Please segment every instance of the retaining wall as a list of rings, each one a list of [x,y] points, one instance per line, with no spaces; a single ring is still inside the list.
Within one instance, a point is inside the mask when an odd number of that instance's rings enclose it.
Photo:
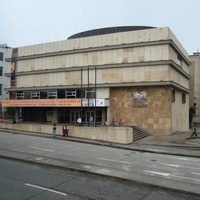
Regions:
[[[110,142],[114,143],[129,144],[133,142],[133,129],[129,127],[113,127],[107,126],[97,127],[77,126],[68,126],[69,128],[69,136],[74,137],[86,139],[96,140]],[[20,131],[31,132],[48,134],[52,134],[52,125],[32,124],[14,124],[0,123],[0,128],[12,130],[16,130]],[[57,125],[57,135],[62,135],[62,125]]]

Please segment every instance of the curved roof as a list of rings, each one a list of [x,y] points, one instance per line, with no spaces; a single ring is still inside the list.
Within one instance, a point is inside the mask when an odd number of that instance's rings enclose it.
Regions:
[[[67,38],[70,39],[80,38],[84,37],[95,36],[107,34],[122,32],[133,31],[148,29],[154,28],[156,27],[146,26],[121,26],[117,27],[111,27],[96,29],[91,30],[78,33],[73,35]]]

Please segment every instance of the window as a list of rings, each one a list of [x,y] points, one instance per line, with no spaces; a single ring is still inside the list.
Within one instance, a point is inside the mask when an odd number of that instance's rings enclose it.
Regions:
[[[84,95],[84,89],[80,90],[82,89],[77,89],[76,92],[76,98],[82,98],[80,97],[84,98],[85,96],[84,97],[85,93]]]
[[[40,90],[40,99],[47,99],[47,91],[46,90],[42,90],[41,92]]]
[[[34,99],[40,99],[40,92],[38,91],[33,91],[35,92],[31,92],[31,98]]]
[[[29,91],[24,91],[24,99],[31,99],[31,92]]]
[[[178,54],[177,59],[177,63],[181,68],[182,66],[182,59]]]
[[[66,93],[66,98],[76,98],[76,90],[74,89],[73,89],[66,90],[66,91],[65,95]]]
[[[88,98],[95,98],[95,96],[96,92],[95,94],[95,89],[88,89],[90,90],[86,89],[85,92],[85,97]]]
[[[49,90],[51,91],[47,91],[47,98],[50,99],[56,99],[57,97],[57,90]]]
[[[176,90],[172,89],[172,102],[175,102],[175,91]]]
[[[0,67],[0,76],[3,76],[3,67]]]
[[[58,89],[57,92],[58,99],[62,99],[65,98],[65,89]]]
[[[186,94],[184,93],[182,93],[182,104],[185,104],[186,102]]]
[[[0,84],[0,95],[2,95],[2,84]]]
[[[18,91],[17,94],[17,99],[24,99],[24,92],[22,91]]]
[[[3,61],[3,54],[4,53],[0,52],[0,61]]]

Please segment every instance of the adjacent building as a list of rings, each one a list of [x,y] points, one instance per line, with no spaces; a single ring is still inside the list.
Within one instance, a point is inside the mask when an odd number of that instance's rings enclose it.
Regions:
[[[7,71],[7,64],[5,60],[7,53],[7,52],[9,48],[7,45],[8,44],[0,44],[0,101],[5,100],[7,99],[8,95],[7,95],[5,90],[4,90],[7,86],[7,76],[6,78],[5,74]],[[5,108],[1,106],[0,107],[0,117],[3,118],[4,118]]]
[[[195,114],[193,118],[193,123],[196,124],[200,124],[200,92],[199,88],[200,84],[200,54],[197,50],[197,52],[193,53],[193,55],[189,55],[189,59],[191,63],[191,92],[190,107],[195,107]]]
[[[153,134],[170,134],[177,131],[186,131],[189,127],[189,95],[190,91],[189,86],[190,79],[189,70],[190,64],[187,53],[170,29],[167,27],[159,28],[143,26],[131,26],[127,27],[115,27],[92,30],[76,34],[65,40],[10,49],[7,58],[9,69],[7,74],[8,79],[6,91],[9,93],[9,100],[3,101],[2,103],[4,107],[16,107],[16,117],[28,122],[48,122],[55,121],[72,124],[81,116],[82,122],[86,125],[91,115],[97,125],[104,125],[106,122],[110,124],[113,118],[117,125],[121,118],[124,125],[130,126],[135,125]]]

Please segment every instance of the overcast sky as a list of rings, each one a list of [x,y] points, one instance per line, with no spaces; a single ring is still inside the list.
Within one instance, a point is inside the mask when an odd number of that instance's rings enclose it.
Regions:
[[[138,25],[160,27],[169,27],[182,44],[186,51],[190,54],[197,51],[200,47],[200,0],[0,0],[1,25],[0,28],[0,44],[6,43],[9,47],[19,47],[34,44],[43,43],[67,39],[71,35],[80,32],[93,29],[117,26],[134,26]]]

